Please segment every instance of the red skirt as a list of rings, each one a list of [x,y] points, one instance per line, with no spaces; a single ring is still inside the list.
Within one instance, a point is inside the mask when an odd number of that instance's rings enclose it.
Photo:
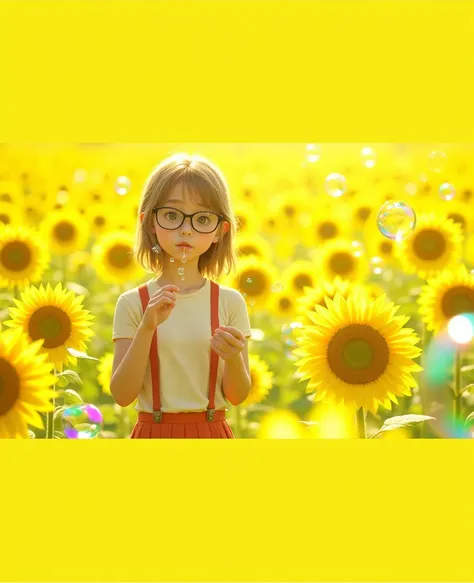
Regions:
[[[152,413],[143,412],[139,412],[137,421],[130,436],[131,439],[138,438],[176,438],[180,439],[193,438],[223,438],[225,439],[234,438],[234,435],[226,420],[226,412],[223,410],[217,410],[214,415],[213,422],[207,421],[207,412],[162,413],[161,423],[154,422]]]

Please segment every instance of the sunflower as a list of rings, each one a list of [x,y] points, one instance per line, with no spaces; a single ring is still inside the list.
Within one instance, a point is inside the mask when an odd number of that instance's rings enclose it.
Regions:
[[[110,231],[112,222],[110,208],[108,205],[101,203],[97,203],[89,206],[84,209],[85,210],[84,215],[89,224],[91,232],[95,235],[100,235],[106,232]]]
[[[474,228],[474,215],[472,211],[472,205],[465,202],[454,200],[446,201],[439,205],[438,213],[442,214],[455,223],[461,226],[462,231],[465,235],[472,232]]]
[[[23,220],[23,214],[18,206],[7,202],[0,202],[0,225],[18,225],[22,224]]]
[[[255,255],[261,259],[267,261],[271,261],[273,255],[271,243],[262,236],[257,234],[248,233],[246,234],[238,234],[236,237],[236,250],[238,255],[241,256]]]
[[[403,328],[409,317],[395,316],[398,306],[388,302],[383,294],[373,301],[360,289],[345,298],[339,292],[334,299],[326,298],[326,307],[316,306],[313,312],[308,313],[314,325],[304,327],[301,335],[296,338],[297,347],[293,353],[304,358],[295,363],[301,376],[300,380],[310,379],[306,388],[307,392],[317,391],[317,400],[327,399],[333,403],[365,408],[376,414],[379,404],[390,409],[392,401],[397,403],[397,396],[408,395],[416,383],[411,373],[422,370],[413,360],[422,350],[414,345],[420,341],[411,328]]]
[[[47,362],[47,355],[40,352],[42,340],[28,343],[28,337],[18,328],[4,331],[0,334],[0,438],[28,438],[28,424],[43,430],[44,426],[38,411],[44,412],[53,411],[53,405],[50,400],[55,393],[50,387],[55,383],[55,377],[51,374],[52,364]]]
[[[462,265],[455,269],[442,271],[434,278],[428,280],[427,285],[423,286],[418,302],[420,307],[419,312],[428,329],[438,333],[454,316],[465,313],[474,313],[474,276]]]
[[[76,274],[79,276],[87,270],[91,263],[91,256],[90,252],[86,251],[77,251],[68,258],[67,267],[70,274]]]
[[[251,380],[251,390],[246,400],[241,405],[246,406],[261,402],[266,398],[271,388],[272,388],[273,374],[269,369],[267,364],[256,355],[251,353],[249,356],[249,364]]]
[[[293,320],[297,313],[297,306],[295,294],[290,290],[286,288],[280,283],[276,283],[272,285],[272,294],[268,303],[266,306],[269,311],[280,317]]]
[[[338,239],[325,243],[314,255],[318,265],[318,271],[324,280],[332,280],[338,276],[344,279],[355,281],[362,281],[368,273],[368,264],[363,254],[354,253],[354,245],[350,240]]]
[[[50,258],[48,250],[35,231],[27,227],[5,225],[7,226],[0,225],[0,286],[11,288],[16,287],[21,289],[32,282],[39,281],[48,265]]]
[[[22,201],[24,194],[21,189],[20,185],[16,182],[11,180],[0,180],[0,202],[4,202],[16,205],[17,206],[21,206]]]
[[[310,245],[318,245],[323,244],[328,241],[336,239],[341,237],[345,238],[350,236],[352,226],[351,223],[351,211],[349,205],[343,203],[338,201],[338,205],[330,204],[316,207],[312,214],[312,220],[310,228],[312,236],[307,242]]]
[[[112,373],[112,369],[114,357],[114,353],[106,352],[102,357],[97,365],[98,379],[99,384],[102,388],[103,393],[110,395],[110,384]]]
[[[317,273],[313,262],[306,260],[296,260],[282,272],[282,284],[289,292],[299,296],[303,294],[306,287],[312,288],[316,285],[317,277]]]
[[[424,279],[434,276],[443,269],[453,266],[461,259],[463,239],[461,227],[452,220],[437,216],[433,213],[418,216],[416,228],[396,246],[396,253],[400,260],[405,271],[409,273],[415,272]]]
[[[253,302],[252,305],[257,306],[264,306],[272,292],[272,283],[277,281],[277,272],[270,263],[251,255],[238,261],[235,274],[231,274],[226,281],[228,282],[229,286],[240,291],[249,302]]]
[[[238,201],[234,206],[234,214],[237,225],[237,233],[241,234],[256,233],[260,226],[260,222],[256,213],[254,206],[247,202],[243,201]]]
[[[89,237],[89,226],[85,218],[75,209],[68,206],[60,210],[56,210],[48,215],[40,225],[40,229],[44,235],[51,251],[58,255],[68,255],[72,252],[86,248]]]
[[[98,275],[104,282],[117,283],[126,283],[135,279],[141,275],[141,268],[136,262],[133,255],[134,242],[134,236],[130,233],[123,231],[116,231],[111,233],[102,235],[96,242],[92,250],[92,259],[93,265]]]
[[[61,372],[63,365],[71,362],[76,365],[77,359],[68,353],[67,348],[72,348],[79,351],[86,351],[86,343],[93,334],[90,321],[95,318],[88,311],[83,309],[82,302],[84,296],[76,296],[72,291],[62,290],[62,284],[58,283],[54,291],[48,282],[46,289],[41,283],[39,289],[31,286],[21,293],[22,301],[13,300],[18,308],[8,308],[12,320],[8,320],[3,323],[11,327],[18,327],[28,334],[30,341],[45,340],[40,352],[46,352],[51,363]]]

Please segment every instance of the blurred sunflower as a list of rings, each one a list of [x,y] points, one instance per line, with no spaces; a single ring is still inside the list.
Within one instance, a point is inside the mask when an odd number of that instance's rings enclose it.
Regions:
[[[92,259],[93,265],[98,275],[104,282],[117,283],[126,283],[135,279],[141,275],[141,268],[135,260],[133,254],[133,250],[135,242],[133,234],[123,231],[116,231],[111,233],[105,234],[99,237],[92,249]]]
[[[420,340],[411,329],[403,327],[410,317],[394,316],[399,307],[387,301],[384,294],[373,301],[361,290],[357,290],[346,299],[339,292],[333,300],[326,298],[326,307],[316,306],[314,311],[309,313],[314,325],[303,327],[302,334],[295,340],[298,346],[293,353],[304,358],[295,363],[302,376],[299,380],[310,379],[306,391],[317,391],[317,400],[327,399],[337,404],[342,403],[349,406],[362,407],[376,414],[379,404],[390,409],[392,401],[397,403],[397,396],[409,395],[416,382],[410,373],[423,370],[412,360],[420,355],[421,349],[415,346]]]
[[[102,391],[106,394],[110,394],[110,384],[112,373],[112,369],[114,357],[114,353],[107,352],[101,357],[97,366],[98,378],[99,385],[102,387]]]
[[[20,226],[0,225],[0,287],[15,288],[22,288],[29,284],[40,280],[50,261],[50,256],[48,250],[36,232],[31,228]]]
[[[358,193],[350,200],[351,216],[355,229],[363,230],[368,222],[374,218],[383,202],[382,198],[378,192],[374,194],[375,193],[369,192],[374,188],[370,188]]]
[[[37,225],[41,223],[45,214],[45,208],[43,203],[39,195],[33,195],[29,195],[24,197],[23,209],[24,219],[24,223],[28,226],[33,228],[37,228]]]
[[[254,255],[265,261],[271,261],[273,254],[272,247],[268,240],[261,235],[250,233],[236,235],[236,243],[235,243],[237,254],[240,256]]]
[[[317,278],[317,273],[313,262],[306,260],[297,260],[284,270],[281,277],[283,286],[291,293],[293,293],[299,296],[304,293],[304,288],[307,287],[313,288],[316,284]]]
[[[263,306],[268,299],[272,291],[272,283],[277,281],[277,271],[271,264],[252,255],[238,260],[236,273],[231,275],[228,280],[231,287],[240,291],[248,301],[252,302],[256,306]]]
[[[284,317],[291,320],[297,315],[297,308],[295,293],[283,286],[284,285],[279,283],[277,284],[273,284],[272,289],[272,293],[269,302],[265,305],[268,311],[280,317]]]
[[[68,255],[75,251],[85,249],[87,245],[89,237],[89,226],[85,218],[74,208],[68,206],[61,210],[57,210],[49,214],[40,225],[40,229],[49,245],[50,250],[57,255]]]
[[[257,232],[260,226],[260,221],[253,205],[245,201],[239,201],[235,203],[233,210],[237,225],[237,233],[245,234]]]
[[[27,333],[31,341],[44,340],[41,351],[47,353],[49,361],[53,363],[57,370],[62,371],[63,364],[71,363],[76,364],[78,359],[69,354],[66,348],[72,348],[79,351],[86,351],[86,343],[94,333],[91,329],[91,320],[96,318],[83,308],[82,303],[84,296],[77,296],[71,291],[63,289],[60,282],[53,290],[49,283],[45,289],[41,283],[39,289],[32,286],[28,287],[21,294],[22,301],[13,300],[17,308],[9,308],[9,312],[12,319],[4,322],[7,326],[20,328]]]
[[[28,424],[41,429],[45,428],[38,412],[46,412],[54,410],[51,400],[55,392],[50,388],[55,382],[55,377],[51,374],[52,364],[47,361],[47,355],[40,353],[42,341],[28,342],[28,337],[19,329],[4,330],[0,336],[0,438],[28,438]]]
[[[417,272],[418,276],[424,279],[432,277],[442,270],[454,265],[461,259],[463,239],[461,227],[443,216],[439,217],[433,213],[419,215],[413,231],[396,245],[395,249],[405,271],[409,273]]]
[[[91,256],[90,252],[86,251],[77,251],[72,253],[68,259],[67,267],[69,274],[74,274],[79,276],[90,266],[91,262]]]
[[[0,202],[0,225],[21,225],[23,222],[23,214],[19,206],[6,202]]]
[[[110,206],[102,203],[97,203],[89,206],[84,209],[85,210],[84,215],[89,224],[91,232],[95,235],[100,235],[111,230],[111,226],[113,222],[110,217],[111,215],[111,211]]]
[[[249,358],[249,364],[251,380],[251,390],[246,400],[241,405],[245,407],[257,403],[262,402],[267,396],[272,387],[273,381],[273,374],[269,369],[265,361],[261,360],[258,355],[250,353]]]
[[[442,214],[455,223],[460,225],[462,230],[465,235],[473,232],[474,228],[474,214],[472,211],[472,205],[465,202],[454,200],[449,201],[444,201],[439,206],[437,210],[438,214]]]
[[[419,312],[428,329],[437,333],[455,316],[464,313],[474,313],[474,275],[468,272],[465,266],[461,265],[455,269],[448,269],[441,272],[434,278],[428,280],[427,285],[423,286],[418,302],[420,307]]]
[[[313,210],[312,217],[312,223],[310,227],[312,235],[311,239],[306,242],[310,245],[319,245],[324,243],[341,237],[345,238],[350,236],[352,228],[350,217],[350,207],[346,204],[338,202],[337,206],[333,204],[324,205],[323,207],[320,205]]]
[[[355,253],[353,244],[350,240],[337,239],[326,243],[318,250],[315,256],[318,266],[318,272],[324,280],[331,280],[338,276],[344,279],[356,281],[363,281],[368,273],[368,266],[367,261],[363,254]]]
[[[11,180],[0,180],[0,202],[4,202],[12,204],[21,208],[22,204],[23,194],[22,189],[19,183]]]

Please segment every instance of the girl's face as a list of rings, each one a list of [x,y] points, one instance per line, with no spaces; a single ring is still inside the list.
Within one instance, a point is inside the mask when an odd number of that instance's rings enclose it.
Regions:
[[[154,216],[154,229],[160,246],[169,255],[180,259],[184,249],[178,245],[184,242],[188,243],[191,247],[186,247],[186,257],[188,261],[193,259],[197,260],[199,256],[206,252],[212,244],[217,242],[221,235],[221,228],[225,234],[229,227],[228,222],[224,221],[216,230],[210,233],[202,233],[195,230],[191,224],[191,218],[187,216],[181,226],[173,230],[161,227]],[[161,203],[159,207],[170,207],[186,214],[192,214],[198,212],[216,212],[211,209],[203,205],[198,205],[186,199],[182,184],[177,184],[171,191],[166,201]],[[167,219],[179,222],[178,215],[171,210],[160,211],[165,214]],[[204,225],[210,220],[205,217],[200,217],[200,220],[195,216],[195,223]]]

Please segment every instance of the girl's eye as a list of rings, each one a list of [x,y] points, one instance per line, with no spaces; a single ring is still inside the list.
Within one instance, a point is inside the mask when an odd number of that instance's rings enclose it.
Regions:
[[[173,219],[176,218],[176,213],[172,212],[168,212],[167,214],[167,218]],[[173,216],[169,217],[171,216],[169,215],[175,215]]]
[[[204,221],[208,221],[210,220],[209,217],[205,216],[200,216],[198,220],[201,221],[201,219],[204,219]],[[205,224],[205,223],[206,222],[202,223]]]

